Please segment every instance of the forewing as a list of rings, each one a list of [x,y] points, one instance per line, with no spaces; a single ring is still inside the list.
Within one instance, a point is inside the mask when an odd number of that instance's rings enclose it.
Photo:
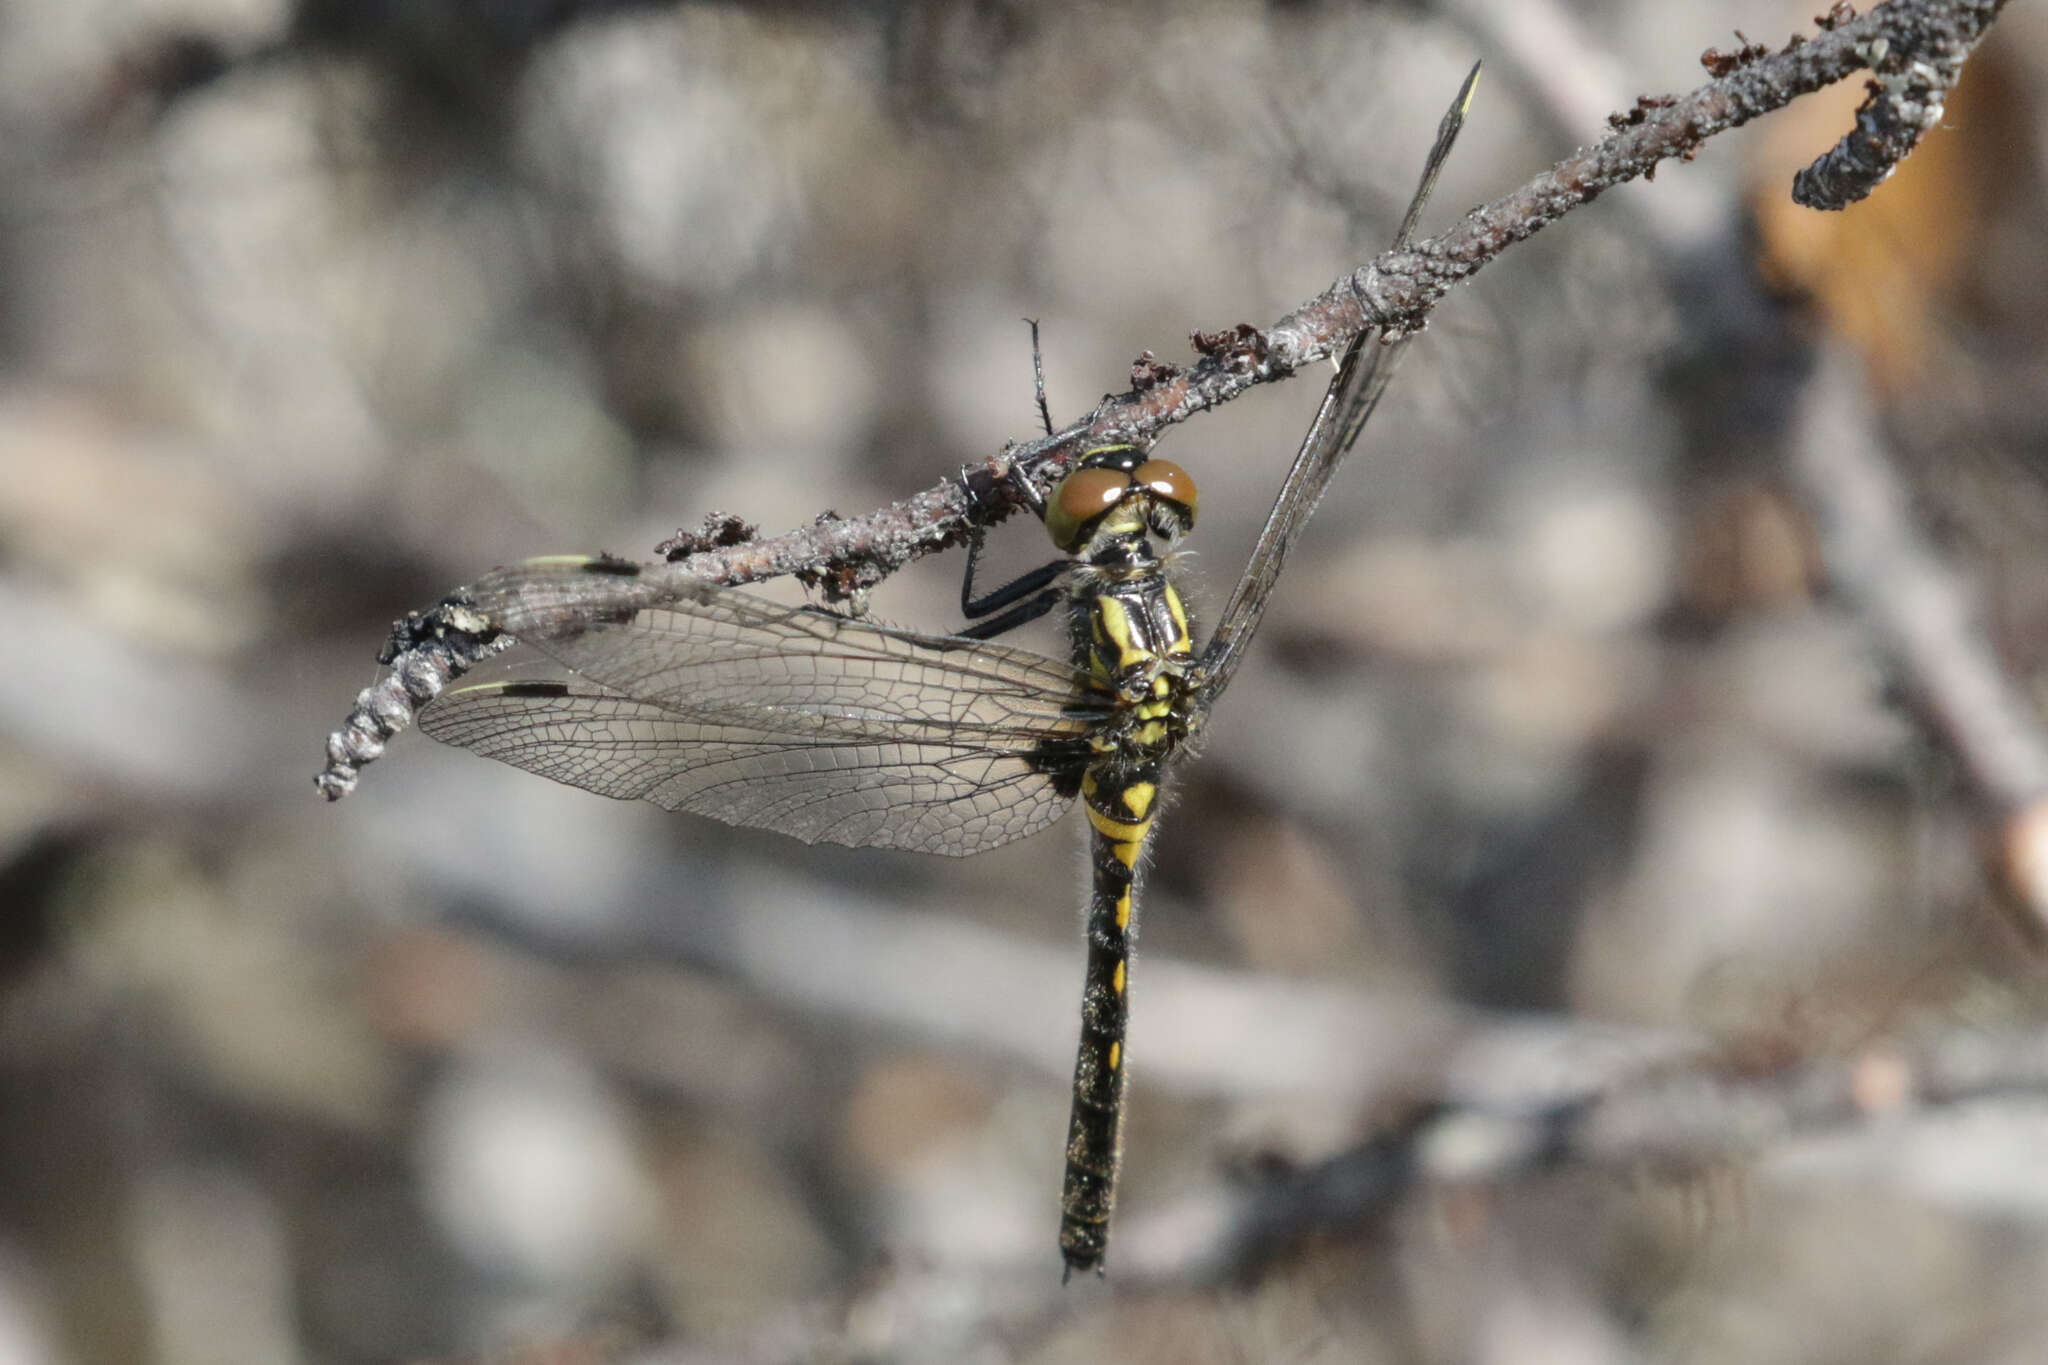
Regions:
[[[1350,345],[1297,454],[1241,578],[1221,613],[1201,659],[1200,708],[1205,710],[1227,686],[1243,656],[1287,556],[1334,475],[1376,409],[1414,333],[1390,342],[1372,341],[1362,332]],[[1475,92],[1480,69],[1475,63],[1443,118],[1418,186],[1394,240],[1393,249],[1405,248],[1413,236],[1421,211],[1458,136]]]
[[[564,682],[488,684],[451,691],[421,711],[421,727],[437,738],[588,790],[819,841],[965,855],[1021,838],[1055,821],[1072,799],[1099,699],[1083,673],[1032,652],[879,626],[610,561],[549,560],[497,572],[471,590],[477,608],[506,630],[556,658],[579,676]]]

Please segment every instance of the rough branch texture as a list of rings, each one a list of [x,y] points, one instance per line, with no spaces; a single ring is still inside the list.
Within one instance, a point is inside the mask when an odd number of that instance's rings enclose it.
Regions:
[[[1947,95],[1960,75],[1964,62],[2002,1],[1971,6],[1959,6],[1951,13],[1931,10],[1915,30],[1911,46],[1898,50],[1889,34],[1869,39],[1859,51],[1878,75],[1868,84],[1869,96],[1858,111],[1856,126],[1827,154],[1795,176],[1793,198],[1806,207],[1839,210],[1868,196],[1942,119]]]

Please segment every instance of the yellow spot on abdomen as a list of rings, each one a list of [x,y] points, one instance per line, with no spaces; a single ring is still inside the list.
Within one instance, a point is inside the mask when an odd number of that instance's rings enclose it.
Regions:
[[[1119,1070],[1121,1055],[1121,1043],[1112,1042],[1108,1054],[1108,1066],[1111,1071]]]
[[[1113,989],[1117,995],[1121,995],[1125,992],[1127,979],[1126,966],[1125,962],[1119,960],[1113,978]]]
[[[1139,782],[1128,785],[1122,792],[1121,799],[1123,804],[1134,818],[1145,819],[1155,798],[1157,789],[1155,784]]]
[[[1127,887],[1120,896],[1116,905],[1116,923],[1119,931],[1127,930],[1129,926],[1131,910],[1131,893]]]
[[[1142,840],[1150,821],[1124,822],[1116,820],[1089,804],[1086,808],[1088,819],[1095,830],[1106,838],[1120,844],[1135,843]]]

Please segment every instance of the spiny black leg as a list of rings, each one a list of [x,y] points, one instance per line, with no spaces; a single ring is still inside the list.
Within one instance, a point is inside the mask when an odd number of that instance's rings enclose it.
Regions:
[[[964,638],[985,640],[994,638],[1046,614],[1064,598],[1065,593],[1059,586],[1044,587],[1037,595],[1028,598],[998,615],[986,620],[975,621],[957,633]],[[1050,570],[1057,571],[1068,567],[1068,561],[1060,561],[1035,571],[991,596],[1007,593],[1019,583],[1036,578]]]
[[[961,586],[960,604],[963,617],[974,624],[958,633],[967,638],[988,640],[1048,613],[1064,595],[1056,580],[1073,562],[1064,558],[1050,561],[977,599],[973,586],[986,530],[977,520],[970,535],[967,558]],[[975,497],[969,487],[970,502]]]
[[[1063,571],[1071,567],[1072,561],[1064,558],[1050,561],[1024,574],[979,598],[973,596],[972,587],[979,546],[971,544],[967,569],[962,582],[961,607],[963,616],[972,622],[1009,608],[1023,599],[1044,592]],[[1041,614],[1045,608],[1041,608],[1032,615]]]
[[[986,532],[982,511],[989,495],[976,487],[972,477],[963,473],[961,484],[967,503],[971,530],[960,598],[963,618],[978,623],[960,632],[965,638],[990,639],[1048,613],[1063,595],[1052,584],[1071,561],[1063,559],[1048,563],[977,599],[973,583]],[[1053,433],[1045,384],[1038,320],[1025,319],[1031,330],[1035,396],[1046,434]],[[1006,480],[1033,514],[1044,520],[1045,499],[1028,479],[1019,477],[1014,464],[998,483]]]
[[[975,594],[975,577],[986,534],[982,509],[989,495],[976,488],[973,475],[963,474],[961,484],[968,506],[971,528],[960,599],[963,618],[980,623],[960,633],[967,638],[989,639],[1045,614],[1060,600],[1062,593],[1052,584],[1072,562],[1066,559],[1050,561],[978,599]],[[1042,521],[1045,501],[1028,479],[1019,476],[1014,466],[1003,477]],[[993,620],[980,620],[998,612],[1004,613]]]

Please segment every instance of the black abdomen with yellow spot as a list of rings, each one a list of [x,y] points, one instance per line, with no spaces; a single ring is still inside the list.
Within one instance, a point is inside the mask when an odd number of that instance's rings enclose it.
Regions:
[[[1090,737],[1091,757],[1080,790],[1089,821],[1092,888],[1087,924],[1087,961],[1062,1200],[1061,1249],[1069,1271],[1102,1268],[1120,1158],[1126,1069],[1125,1038],[1137,883],[1167,761],[1188,733],[1192,654],[1188,619],[1148,535],[1174,540],[1193,523],[1193,480],[1169,462],[1147,460],[1133,447],[1115,446],[1089,451],[1057,491],[1047,511],[1047,526],[1056,543],[1080,559],[1071,595],[1070,626],[1075,660],[1115,699],[1113,716]]]

